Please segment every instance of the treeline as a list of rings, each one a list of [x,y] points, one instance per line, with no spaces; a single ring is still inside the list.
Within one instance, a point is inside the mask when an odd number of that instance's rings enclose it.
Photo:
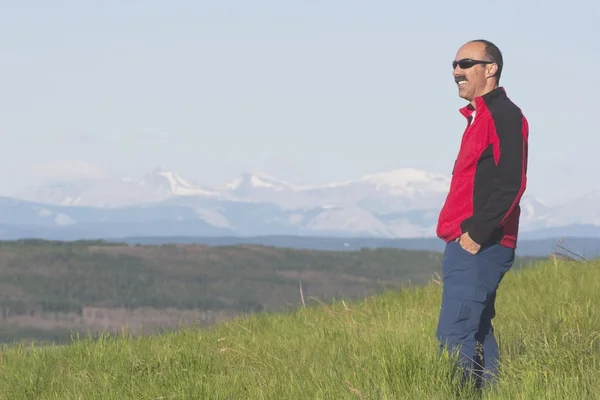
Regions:
[[[341,251],[318,251],[278,248],[257,245],[207,246],[190,244],[145,246],[108,243],[103,241],[57,242],[37,240],[24,240],[11,242],[0,242],[0,317],[5,321],[13,321],[15,316],[42,316],[47,319],[51,313],[81,314],[85,307],[134,309],[146,307],[158,310],[173,309],[239,313],[261,311],[273,311],[296,307],[301,303],[300,284],[306,301],[314,297],[322,301],[329,301],[335,298],[353,298],[367,296],[388,288],[427,283],[440,269],[442,253],[393,249],[365,249],[353,252]],[[517,266],[529,263],[534,259],[520,258]],[[21,327],[33,322],[22,318],[17,321]],[[62,329],[70,326],[53,324]]]

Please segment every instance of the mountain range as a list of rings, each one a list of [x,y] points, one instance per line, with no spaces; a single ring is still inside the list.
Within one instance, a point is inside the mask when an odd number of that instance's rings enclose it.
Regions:
[[[167,169],[158,168],[137,179],[132,178],[57,182],[20,193],[16,197],[0,197],[0,239],[32,237],[67,240],[95,238],[118,238],[132,236],[240,236],[283,235],[394,238],[419,238],[434,237],[437,217],[449,187],[450,177],[419,170],[406,168],[362,176],[354,180],[318,185],[295,185],[261,173],[247,173],[221,185],[213,187],[190,181]],[[522,237],[537,239],[562,235],[600,237],[600,196],[597,192],[561,205],[552,206],[526,192],[522,202]]]

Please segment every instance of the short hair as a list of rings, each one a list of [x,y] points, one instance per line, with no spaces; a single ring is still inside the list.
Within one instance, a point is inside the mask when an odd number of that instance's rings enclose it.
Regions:
[[[480,43],[484,44],[485,48],[485,55],[488,60],[493,62],[493,63],[497,64],[498,68],[495,75],[498,85],[500,80],[502,72],[503,66],[503,57],[501,52],[499,48],[493,43],[487,40],[480,39],[470,41],[473,43]]]

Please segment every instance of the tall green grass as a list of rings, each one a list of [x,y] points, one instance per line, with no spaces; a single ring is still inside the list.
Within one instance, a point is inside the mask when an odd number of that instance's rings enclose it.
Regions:
[[[425,287],[386,293],[360,301],[324,304],[314,301],[292,313],[256,314],[207,329],[186,329],[160,336],[132,338],[104,337],[94,342],[85,339],[64,347],[31,348],[22,346],[4,349],[0,354],[0,398],[11,399],[378,399],[438,399],[469,398],[468,393],[460,393],[446,357],[438,358],[435,334],[441,291],[441,285],[432,283]],[[500,383],[480,396],[487,399],[600,399],[600,263],[557,263],[549,262],[509,273],[500,287],[495,322],[502,358]]]

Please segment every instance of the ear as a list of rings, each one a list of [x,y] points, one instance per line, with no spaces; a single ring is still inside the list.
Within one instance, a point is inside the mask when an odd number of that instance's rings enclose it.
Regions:
[[[498,69],[498,68],[497,64],[489,64],[486,72],[486,77],[489,78],[495,75]]]

